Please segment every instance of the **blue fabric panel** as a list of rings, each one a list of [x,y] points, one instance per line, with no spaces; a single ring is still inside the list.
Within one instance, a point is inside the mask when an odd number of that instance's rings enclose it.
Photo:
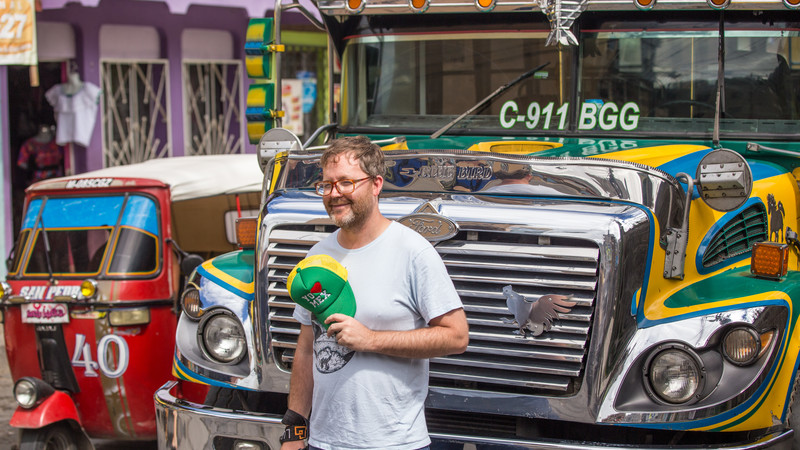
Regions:
[[[124,200],[124,196],[97,196],[95,197],[52,197],[47,200],[43,218],[45,227],[50,228],[80,228],[110,226],[115,226]],[[158,217],[156,204],[151,198],[135,195],[130,196],[121,224],[141,229],[158,236]],[[30,203],[22,225],[23,229],[33,227],[42,204],[42,199],[36,199]]]
[[[131,196],[128,201],[125,211],[122,218],[121,224],[124,225],[141,229],[146,231],[154,235],[158,236],[158,218],[156,205],[154,201],[148,197],[138,196]]]

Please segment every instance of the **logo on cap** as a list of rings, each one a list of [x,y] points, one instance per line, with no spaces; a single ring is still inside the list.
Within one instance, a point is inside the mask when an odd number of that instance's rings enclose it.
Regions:
[[[293,301],[311,312],[327,330],[328,324],[323,323],[331,315],[337,313],[354,316],[356,309],[356,304],[353,292],[347,280],[347,270],[337,261],[328,255],[313,255],[302,260],[293,268],[287,280],[287,289]]]

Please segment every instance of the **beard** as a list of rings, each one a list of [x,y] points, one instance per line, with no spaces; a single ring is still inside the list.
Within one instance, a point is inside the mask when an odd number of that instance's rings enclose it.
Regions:
[[[329,198],[324,202],[326,211],[337,227],[347,230],[358,230],[363,226],[372,211],[373,206],[370,197],[366,196],[353,198],[348,198],[343,196],[333,200]],[[338,206],[340,205],[349,205],[349,210],[343,215],[334,216],[333,210],[333,206]]]

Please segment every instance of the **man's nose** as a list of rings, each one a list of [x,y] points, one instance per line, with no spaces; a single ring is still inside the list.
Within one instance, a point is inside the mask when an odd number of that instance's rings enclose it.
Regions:
[[[339,192],[338,185],[333,185],[335,186],[332,186],[331,192],[329,195],[330,197],[335,198],[342,197],[342,194]]]

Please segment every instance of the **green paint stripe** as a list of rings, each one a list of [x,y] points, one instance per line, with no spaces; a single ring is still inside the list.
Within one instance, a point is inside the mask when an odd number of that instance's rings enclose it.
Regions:
[[[666,308],[681,308],[745,297],[762,293],[774,291],[786,293],[790,298],[800,298],[800,272],[791,272],[781,281],[758,278],[750,274],[750,266],[743,267],[729,270],[694,283],[672,295],[663,303]],[[798,311],[793,311],[792,323],[797,317]]]
[[[243,250],[222,255],[212,260],[212,265],[220,271],[238,280],[243,283],[249,284],[254,282],[254,250]]]
[[[318,47],[327,48],[327,34],[320,32],[311,32],[297,31],[283,30],[281,33],[281,43],[285,45]]]

